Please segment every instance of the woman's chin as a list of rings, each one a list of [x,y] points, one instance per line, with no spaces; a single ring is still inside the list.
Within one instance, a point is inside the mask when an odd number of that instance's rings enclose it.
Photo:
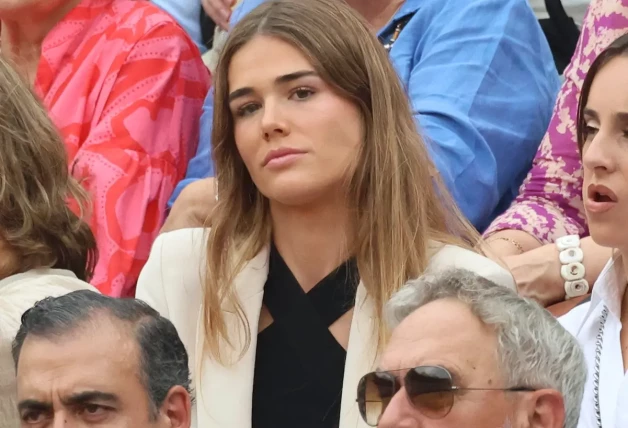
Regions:
[[[591,237],[595,243],[603,247],[611,248],[624,249],[628,248],[628,228],[624,233],[622,229],[609,224],[601,224],[591,223],[589,226],[589,232]]]
[[[314,188],[310,185],[298,185],[295,183],[277,186],[270,190],[265,195],[271,203],[297,208],[302,207],[311,206],[321,200],[327,192],[325,192],[318,188]]]

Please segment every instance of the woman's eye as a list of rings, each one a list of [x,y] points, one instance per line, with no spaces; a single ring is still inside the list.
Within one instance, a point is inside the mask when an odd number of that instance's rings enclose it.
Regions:
[[[308,88],[298,88],[293,92],[292,96],[298,100],[303,100],[308,98],[312,96],[315,92]]]
[[[253,113],[258,109],[258,105],[253,103],[248,103],[250,104],[245,104],[244,106],[240,107],[236,110],[236,114],[238,117],[242,117],[247,116]]]
[[[598,129],[592,126],[586,125],[584,131],[585,137],[590,138],[594,136],[597,133]]]

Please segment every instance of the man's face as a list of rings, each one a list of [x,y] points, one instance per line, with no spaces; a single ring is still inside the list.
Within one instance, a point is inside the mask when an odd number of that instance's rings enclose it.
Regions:
[[[452,375],[455,385],[464,388],[507,388],[498,365],[497,342],[495,333],[474,316],[467,306],[457,300],[443,299],[425,305],[406,318],[394,331],[380,364],[380,370],[397,370],[429,365],[445,367]],[[515,411],[515,396],[508,397],[506,393],[499,391],[464,391],[455,394],[453,408],[444,418],[431,419],[412,406],[407,397],[405,388],[401,388],[389,403],[380,421],[379,428],[495,428],[510,427]],[[512,426],[526,426],[513,423]],[[401,371],[401,377],[407,372]]]
[[[127,324],[98,315],[76,330],[62,337],[48,339],[29,335],[24,343],[19,360],[17,375],[19,411],[23,428],[91,427],[106,428],[164,428],[173,426],[163,413],[152,419],[147,393],[140,380],[139,349]]]

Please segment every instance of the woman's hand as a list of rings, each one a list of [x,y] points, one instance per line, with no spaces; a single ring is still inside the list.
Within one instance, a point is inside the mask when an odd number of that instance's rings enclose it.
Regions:
[[[160,232],[163,233],[179,229],[209,226],[211,213],[216,203],[214,178],[207,178],[188,184],[181,192],[174,204],[167,219]]]
[[[231,10],[235,3],[235,0],[201,0],[201,3],[205,11],[210,18],[220,27],[227,32],[229,26],[229,22],[231,14]]]
[[[565,296],[564,281],[560,274],[561,265],[559,259],[559,252],[555,245],[549,244],[519,255],[513,255],[502,258],[513,275],[520,295],[536,300],[545,307],[564,300]]]
[[[548,244],[519,255],[511,255],[502,258],[513,275],[521,295],[535,299],[545,306],[551,305],[564,300],[565,296],[564,285],[565,281],[560,275],[561,264],[559,260],[559,252],[555,244]],[[583,264],[585,268],[585,278],[588,282],[591,290],[601,272],[612,256],[612,249],[597,245],[590,236],[580,240],[580,246],[584,255]]]

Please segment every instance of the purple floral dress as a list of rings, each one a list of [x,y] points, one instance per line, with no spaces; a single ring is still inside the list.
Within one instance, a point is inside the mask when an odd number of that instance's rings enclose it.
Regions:
[[[588,231],[585,220],[582,197],[582,168],[576,141],[576,121],[578,101],[582,84],[591,64],[598,54],[618,37],[628,32],[628,0],[592,0],[584,19],[581,36],[571,62],[565,71],[565,80],[559,93],[548,130],[535,157],[532,168],[520,189],[520,193],[507,211],[495,219],[485,233],[486,238],[500,230],[519,230],[529,233],[544,244],[553,242],[561,236],[572,234],[587,235]]]

